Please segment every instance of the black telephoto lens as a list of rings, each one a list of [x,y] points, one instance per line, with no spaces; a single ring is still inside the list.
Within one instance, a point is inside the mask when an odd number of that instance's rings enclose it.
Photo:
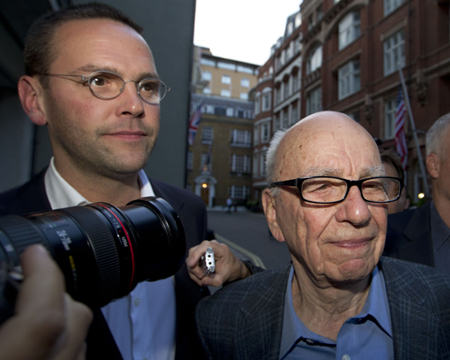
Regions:
[[[184,230],[179,217],[168,203],[160,198],[148,197],[133,201],[122,207],[117,207],[104,203],[97,203],[54,210],[49,212],[29,215],[25,217],[12,215],[0,217],[0,263],[6,263],[12,269],[20,265],[20,255],[27,246],[38,243],[45,246],[59,265],[65,277],[67,291],[74,299],[93,307],[101,307],[113,300],[125,296],[141,281],[154,281],[169,277],[175,274],[183,263],[186,249]]]

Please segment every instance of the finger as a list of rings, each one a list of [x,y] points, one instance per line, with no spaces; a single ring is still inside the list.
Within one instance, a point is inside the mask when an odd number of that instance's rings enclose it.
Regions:
[[[93,316],[91,311],[85,305],[75,301],[68,295],[66,294],[65,299],[67,318],[66,334],[60,341],[54,349],[52,360],[62,360],[71,359],[76,360],[84,357],[86,349],[85,338],[89,328]]]
[[[213,242],[217,243],[217,242],[213,240],[213,241],[204,240],[202,243],[190,249],[189,250],[188,258],[186,259],[186,263],[189,269],[190,268],[194,268],[199,265],[198,264],[201,257],[205,252],[207,248],[211,246]]]
[[[25,277],[18,294],[15,308],[16,312],[14,316],[4,323],[0,330],[0,358],[5,359],[34,359],[45,358],[50,352],[54,344],[65,329],[64,280],[60,270],[43,247],[34,245],[24,251],[22,258],[22,264]]]

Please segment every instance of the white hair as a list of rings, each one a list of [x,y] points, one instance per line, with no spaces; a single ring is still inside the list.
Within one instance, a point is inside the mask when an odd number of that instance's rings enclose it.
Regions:
[[[450,124],[450,112],[449,114],[444,115],[437,120],[430,128],[427,133],[426,138],[426,153],[427,157],[430,153],[434,153],[443,158],[446,158],[446,154],[442,153],[441,148],[442,150],[443,133],[444,135],[445,131]]]
[[[266,153],[265,165],[266,167],[266,179],[269,189],[271,184],[271,183],[275,181],[276,157],[277,150],[280,143],[282,139],[288,131],[288,128],[283,130],[278,130],[274,135],[270,143],[270,145]],[[277,188],[272,189],[272,194],[275,196],[279,192]]]

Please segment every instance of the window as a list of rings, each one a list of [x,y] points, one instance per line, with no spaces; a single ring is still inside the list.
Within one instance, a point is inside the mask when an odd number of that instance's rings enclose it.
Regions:
[[[205,113],[210,114],[214,114],[215,112],[215,107],[212,105],[204,105],[203,108],[205,112]]]
[[[240,72],[252,74],[254,74],[254,70],[252,68],[240,65],[237,66],[237,71]]]
[[[202,129],[202,143],[211,144],[213,141],[213,128],[209,126],[203,126]]]
[[[359,60],[354,60],[347,63],[338,70],[338,79],[339,85],[338,96],[339,100],[340,100],[360,90],[360,73]]]
[[[286,109],[283,115],[283,128],[285,129],[289,128],[289,114],[287,109]]]
[[[231,77],[227,75],[222,75],[222,83],[225,84],[231,84]]]
[[[219,62],[217,66],[219,66],[217,67],[223,69],[234,70],[232,71],[236,70],[236,65],[231,63]]]
[[[226,108],[221,106],[215,106],[214,113],[216,115],[221,116],[225,116],[226,114]]]
[[[231,172],[240,173],[250,173],[250,159],[248,155],[242,155],[232,154],[230,157],[230,170]]]
[[[249,195],[249,190],[247,186],[239,186],[232,185],[229,189],[229,195],[231,198],[238,199],[246,199],[247,195]]]
[[[257,177],[258,175],[258,155],[256,152],[253,156],[253,177]]]
[[[193,153],[192,151],[188,151],[187,158],[187,170],[191,171],[192,169],[193,171]]]
[[[270,110],[271,104],[271,94],[269,93],[264,93],[262,99],[262,111],[266,111]]]
[[[231,93],[230,90],[224,89],[222,89],[221,92],[221,96],[224,97],[231,97]]]
[[[206,94],[211,94],[211,89],[209,87],[205,87],[203,90],[203,93]]]
[[[260,176],[266,176],[265,159],[266,151],[260,153],[260,159],[259,163]]]
[[[349,117],[355,121],[359,123],[360,123],[360,113],[361,112],[358,111],[348,114]]]
[[[297,74],[293,75],[293,91],[294,93],[300,90],[300,72]]]
[[[403,4],[404,0],[384,0],[384,15],[386,16],[392,12],[401,5]]]
[[[246,88],[250,87],[250,80],[247,78],[242,78],[241,81],[241,86],[244,87],[248,87]]]
[[[254,127],[254,146],[258,145],[259,143],[259,127],[260,126],[256,125]]]
[[[319,87],[307,93],[307,107],[306,111],[307,115],[309,115],[318,111],[322,111],[321,94],[321,87]]]
[[[240,99],[243,100],[248,100],[248,93],[240,93]]]
[[[250,147],[251,147],[251,132],[246,130],[233,129],[231,132],[231,145],[237,146]]]
[[[292,107],[291,116],[292,114],[291,120],[291,124],[295,124],[298,120],[298,106],[296,102]]]
[[[403,68],[405,64],[405,55],[404,38],[404,34],[403,30],[402,30],[387,38],[384,42],[384,75],[386,76],[394,72],[399,68]]]
[[[298,28],[301,24],[301,14],[299,13],[297,13],[295,17],[295,28]]]
[[[316,17],[318,23],[322,18],[323,16],[322,5],[319,5],[316,10]]]
[[[359,37],[361,33],[360,26],[360,16],[359,12],[353,12],[344,17],[339,24],[339,50],[345,48],[348,44],[352,43],[355,39]]]
[[[212,168],[211,154],[208,152],[202,152],[201,155],[201,163],[200,170],[203,172],[210,172]]]
[[[386,139],[390,139],[394,138],[395,134],[395,119],[397,100],[396,98],[393,98],[386,101],[385,102],[385,113],[384,134],[384,138]]]
[[[274,131],[279,130],[280,128],[280,114],[278,114],[277,116],[276,114],[274,126]]]
[[[270,138],[270,126],[269,122],[266,122],[261,125],[261,143],[265,143],[269,142]]]
[[[311,14],[308,18],[308,31],[312,29],[314,27],[315,23],[314,18],[314,14]]]
[[[254,108],[255,115],[259,114],[260,108],[260,97],[258,94],[255,99]]]
[[[200,61],[201,64],[203,65],[215,67],[215,61],[209,59],[201,58]]]
[[[322,46],[318,46],[312,51],[311,52],[307,62],[307,74],[309,74],[321,67],[322,61]]]
[[[226,116],[231,117],[235,116],[234,115],[234,108],[228,107],[226,109]]]
[[[207,71],[202,71],[202,80],[210,81],[212,80],[212,76],[211,72]]]

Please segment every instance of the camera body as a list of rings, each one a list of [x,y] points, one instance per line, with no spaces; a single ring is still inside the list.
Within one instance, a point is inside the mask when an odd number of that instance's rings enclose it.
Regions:
[[[91,307],[101,307],[113,300],[127,295],[140,281],[154,281],[169,277],[176,273],[184,261],[186,246],[184,230],[180,219],[171,206],[162,198],[148,197],[135,200],[122,207],[116,207],[106,203],[95,203],[84,206],[69,207],[48,212],[21,216],[11,215],[0,217],[0,307],[1,317],[8,317],[8,308],[14,306],[15,294],[20,282],[20,255],[27,246],[38,243],[45,246],[58,264],[64,274],[67,292],[75,299],[84,303]]]

